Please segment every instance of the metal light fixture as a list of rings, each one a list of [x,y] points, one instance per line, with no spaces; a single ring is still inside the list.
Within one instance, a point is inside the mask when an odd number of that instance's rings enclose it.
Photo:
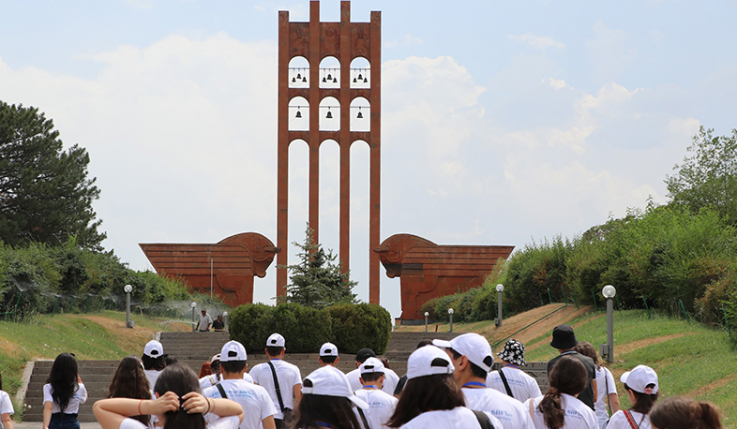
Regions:
[[[453,332],[453,318],[454,310],[451,308],[448,309],[448,310],[450,325],[450,331],[448,332]]]
[[[133,289],[133,287],[129,284],[124,286],[124,291],[126,294],[126,328],[133,328],[134,325],[131,320],[130,315],[130,296]]]
[[[613,362],[613,299],[616,294],[616,290],[614,286],[610,285],[603,286],[602,293],[607,300],[607,344],[600,345],[600,353],[604,359],[605,359],[609,362]]]
[[[498,307],[497,311],[498,315],[496,322],[496,327],[501,327],[502,325],[502,320],[503,316],[502,315],[503,311],[502,300],[502,293],[504,289],[504,288],[503,284],[497,284],[496,289],[498,293],[497,302],[498,300]]]
[[[425,318],[425,332],[429,331],[428,330],[428,320],[429,312],[425,312],[424,314]]]

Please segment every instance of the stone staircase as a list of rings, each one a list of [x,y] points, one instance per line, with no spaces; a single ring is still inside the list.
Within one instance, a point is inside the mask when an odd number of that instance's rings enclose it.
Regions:
[[[212,356],[220,352],[223,344],[230,340],[227,332],[212,332],[208,333],[190,332],[160,333],[160,340],[166,353],[177,357],[180,363],[188,365],[197,373],[203,362],[209,361]],[[80,375],[88,391],[88,401],[80,407],[79,422],[95,422],[91,406],[96,401],[105,397],[109,384],[118,365],[118,361],[87,361],[78,361]],[[441,339],[450,340],[459,334],[454,333],[394,332],[390,340],[384,355],[390,363],[390,367],[400,376],[406,373],[407,359],[422,339]],[[25,402],[27,407],[23,419],[28,422],[42,422],[43,398],[42,388],[51,368],[53,361],[36,361],[27,389]],[[317,353],[302,354],[288,353],[283,360],[299,366],[303,377],[319,367]],[[523,369],[538,380],[543,392],[547,387],[546,363],[531,363]],[[354,355],[343,353],[337,367],[346,373],[356,368]],[[267,362],[263,350],[248,350],[249,369],[258,363]]]

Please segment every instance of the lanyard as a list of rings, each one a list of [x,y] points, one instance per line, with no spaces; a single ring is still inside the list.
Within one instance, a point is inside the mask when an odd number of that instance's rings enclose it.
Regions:
[[[472,381],[464,384],[462,387],[468,387],[470,386],[487,388],[486,384],[480,382]]]
[[[512,367],[516,369],[519,369],[519,367],[513,364],[508,364],[504,366],[507,367]]]
[[[364,389],[372,388],[377,389],[379,388],[375,385],[364,385],[363,388]]]
[[[323,427],[327,427],[328,428],[332,427],[331,425],[325,422],[319,421],[314,422],[319,426]]]

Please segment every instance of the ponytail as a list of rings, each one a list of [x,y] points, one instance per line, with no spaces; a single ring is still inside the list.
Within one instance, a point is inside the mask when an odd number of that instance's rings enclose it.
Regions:
[[[554,387],[550,386],[546,392],[538,406],[538,408],[543,415],[544,421],[546,426],[551,429],[558,429],[564,426],[565,418],[565,412],[562,408],[561,404],[560,391]]]

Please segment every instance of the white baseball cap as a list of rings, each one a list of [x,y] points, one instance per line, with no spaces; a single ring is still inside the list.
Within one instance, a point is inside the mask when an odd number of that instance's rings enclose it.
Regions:
[[[367,359],[364,363],[359,366],[360,374],[375,373],[385,373],[385,368],[382,362],[378,359],[373,357]]]
[[[221,357],[220,353],[219,353],[215,355],[211,358],[211,362],[213,362],[217,360],[217,361],[221,361]]]
[[[229,341],[222,347],[220,355],[220,362],[228,362],[247,361],[247,354],[245,349],[243,345],[236,341]]]
[[[364,409],[368,409],[368,404],[362,399],[356,396],[353,391],[347,378],[343,372],[332,366],[328,365],[320,368],[309,374],[303,381],[302,393],[305,394],[330,396],[347,398],[353,402],[357,407]],[[311,388],[306,385],[311,383]]]
[[[284,348],[285,346],[285,340],[283,336],[277,333],[274,333],[268,337],[266,344],[267,347],[280,347]]]
[[[160,342],[155,340],[150,340],[145,346],[144,351],[144,355],[148,356],[152,358],[157,358],[163,355],[163,347]]]
[[[626,384],[631,389],[639,393],[653,394],[658,392],[658,378],[656,372],[651,367],[644,365],[639,365],[630,371],[626,372],[621,376],[620,381]],[[646,387],[651,384],[655,384],[650,390]]]
[[[433,340],[433,345],[443,348],[450,348],[467,357],[470,362],[476,365],[488,373],[491,370],[494,360],[491,347],[486,339],[481,335],[474,333],[467,333],[456,337],[449,341],[441,340]]]
[[[407,363],[407,380],[419,377],[440,374],[452,374],[455,369],[447,353],[439,348],[432,346],[425,346],[414,351],[410,356]]]
[[[337,346],[333,344],[328,342],[329,343],[324,343],[321,347],[319,355],[322,356],[335,356],[337,357],[339,355]]]

